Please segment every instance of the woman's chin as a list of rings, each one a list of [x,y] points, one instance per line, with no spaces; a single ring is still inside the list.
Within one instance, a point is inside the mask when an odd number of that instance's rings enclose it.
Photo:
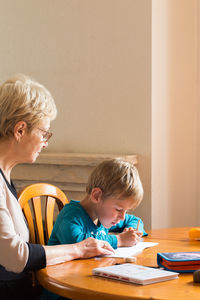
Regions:
[[[32,157],[32,161],[30,162],[34,163],[37,159],[39,155],[39,153],[37,153]]]
[[[39,155],[39,153],[37,153],[33,155],[29,158],[27,158],[26,163],[34,163],[37,159]]]

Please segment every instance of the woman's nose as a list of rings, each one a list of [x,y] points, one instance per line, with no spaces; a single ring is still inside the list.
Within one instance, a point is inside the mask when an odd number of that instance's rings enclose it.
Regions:
[[[43,142],[43,148],[47,148],[48,146],[48,141],[44,141],[46,142]]]

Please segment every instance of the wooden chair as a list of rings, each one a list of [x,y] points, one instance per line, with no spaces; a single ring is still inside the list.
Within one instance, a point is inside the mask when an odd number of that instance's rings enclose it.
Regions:
[[[63,208],[63,206],[69,202],[65,194],[57,187],[53,185],[45,183],[35,183],[37,184],[32,184],[26,187],[21,191],[19,192],[18,196],[20,204],[27,221],[29,227],[30,235],[30,243],[38,243],[43,245],[47,244],[53,228],[53,219],[55,204],[56,203],[58,207],[59,211]],[[43,222],[41,201],[45,201],[45,214],[44,219],[45,227],[43,226]],[[32,214],[31,209],[30,202],[32,205],[33,216]]]

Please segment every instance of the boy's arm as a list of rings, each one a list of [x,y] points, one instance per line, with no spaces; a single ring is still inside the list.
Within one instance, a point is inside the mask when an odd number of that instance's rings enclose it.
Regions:
[[[148,234],[145,232],[144,227],[143,221],[139,218],[133,215],[127,214],[126,213],[124,221],[122,220],[114,226],[112,226],[109,230],[109,232],[123,232],[123,229],[133,227],[131,228],[137,229],[137,226],[140,219],[139,229],[138,231],[139,231],[143,233],[143,236],[147,236]]]
[[[108,235],[108,233],[106,233],[106,231],[101,234],[96,234],[92,232],[89,232],[85,233],[83,229],[83,224],[78,220],[73,219],[75,220],[71,221],[68,221],[64,220],[60,225],[58,229],[55,234],[56,234],[56,238],[59,242],[61,244],[71,244],[79,242],[90,237],[91,237],[95,238],[99,240],[103,240],[109,242],[109,243],[115,250],[117,247],[117,237],[114,235]]]

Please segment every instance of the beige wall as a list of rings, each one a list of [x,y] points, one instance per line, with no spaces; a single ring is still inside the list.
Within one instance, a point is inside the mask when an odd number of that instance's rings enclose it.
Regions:
[[[199,196],[200,192],[198,181],[200,174],[200,124],[199,117],[200,105],[198,99],[200,86],[199,79],[200,62],[198,53],[200,40],[196,30],[200,27],[197,13],[199,0],[58,0],[28,1],[22,0],[14,1],[9,0],[1,2],[0,21],[1,50],[0,55],[0,82],[16,72],[23,72],[32,76],[46,85],[55,97],[58,109],[58,118],[52,125],[52,129],[55,133],[47,151],[58,152],[73,152],[131,154],[139,154],[139,168],[145,191],[144,201],[135,212],[143,218],[147,228],[151,226],[159,227],[197,225],[200,214]]]
[[[55,135],[50,143],[48,151],[130,154],[139,153],[139,169],[144,186],[145,194],[144,201],[136,212],[144,219],[147,229],[151,224],[151,195],[150,191],[151,173],[151,57],[151,0],[58,0],[28,1],[24,0],[12,1],[8,0],[1,3],[0,16],[1,23],[0,30],[1,41],[0,64],[0,81],[17,72],[23,72],[31,75],[46,85],[55,97],[58,108],[58,119],[51,125]]]
[[[197,175],[198,170],[197,155],[197,132],[199,121],[197,123],[197,105],[199,101],[196,96],[197,88],[197,0],[153,0],[152,3],[152,227],[193,226],[198,224],[197,209],[198,202],[197,191],[198,178]]]
[[[196,225],[200,226],[200,53],[199,55],[200,47],[200,5],[200,1],[197,1],[197,221],[195,225]]]

